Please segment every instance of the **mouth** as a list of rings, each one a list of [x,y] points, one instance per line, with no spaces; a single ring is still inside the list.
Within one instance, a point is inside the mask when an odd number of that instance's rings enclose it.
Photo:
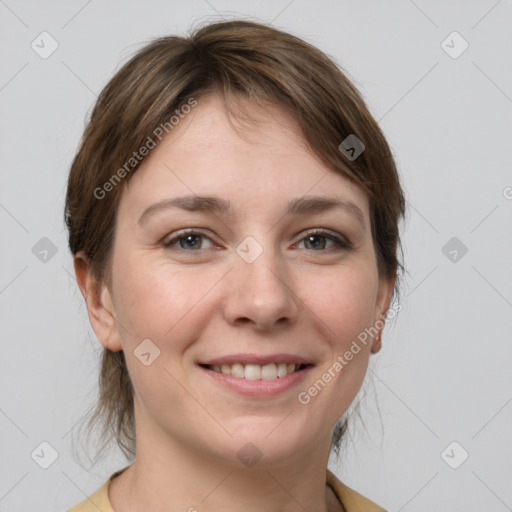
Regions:
[[[199,366],[217,373],[230,376],[237,379],[254,380],[261,380],[270,381],[284,378],[313,366],[312,364],[283,363],[271,363],[263,365],[250,363],[245,364],[240,363],[216,365],[204,364],[199,364]]]
[[[302,358],[286,354],[279,354],[271,356],[261,356],[240,354],[197,363],[198,367],[214,384],[225,391],[253,399],[264,399],[274,397],[293,389],[303,383],[315,365]]]

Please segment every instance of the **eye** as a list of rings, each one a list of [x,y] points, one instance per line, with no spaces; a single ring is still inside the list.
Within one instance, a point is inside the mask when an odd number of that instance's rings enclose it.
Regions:
[[[202,233],[195,231],[186,231],[178,234],[172,238],[163,242],[162,244],[164,248],[173,249],[176,244],[179,245],[175,248],[178,250],[183,250],[191,252],[197,251],[197,250],[210,248],[212,247],[206,247],[202,246],[202,241],[207,240],[211,243],[211,239],[207,236]]]
[[[297,247],[300,248],[313,249],[313,252],[317,252],[337,250],[347,250],[352,248],[351,244],[345,239],[327,230],[322,229],[318,229],[307,232],[306,236],[301,239],[297,246],[300,246],[303,242],[305,247]],[[163,247],[170,250],[180,250],[188,252],[197,252],[202,249],[210,249],[214,246],[211,238],[201,232],[192,230],[182,231],[162,243]],[[206,246],[203,245],[208,242]]]
[[[352,244],[327,230],[319,229],[321,230],[315,230],[308,232],[306,236],[299,242],[299,246],[303,241],[306,248],[313,248],[314,252],[321,252],[319,251],[350,249]],[[326,247],[330,241],[331,242],[331,247]]]

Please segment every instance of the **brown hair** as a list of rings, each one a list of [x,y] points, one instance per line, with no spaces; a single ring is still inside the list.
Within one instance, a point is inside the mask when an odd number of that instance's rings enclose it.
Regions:
[[[196,30],[188,37],[169,36],[153,40],[136,53],[115,75],[101,92],[92,112],[70,170],[65,207],[65,219],[69,232],[69,247],[73,255],[83,250],[93,276],[110,287],[110,261],[115,229],[116,213],[123,188],[138,167],[138,161],[126,166],[132,155],[153,138],[159,126],[169,126],[169,119],[188,100],[214,92],[221,95],[228,110],[230,94],[241,95],[249,100],[278,106],[285,109],[297,121],[310,148],[331,169],[349,179],[366,192],[369,200],[372,235],[380,275],[393,279],[402,267],[397,256],[400,241],[398,224],[405,211],[405,201],[393,157],[385,138],[358,91],[337,65],[317,48],[294,36],[269,26],[249,21],[232,20],[209,24]],[[103,349],[99,382],[99,400],[88,423],[89,428],[96,422],[102,422],[103,447],[114,437],[126,457],[135,455],[135,440],[133,391],[123,352]],[[366,147],[354,160],[341,151],[340,145],[349,135],[355,135]],[[337,453],[348,422],[344,419],[336,424],[332,444]],[[97,197],[116,173],[121,179],[102,197]],[[399,291],[396,278],[394,295]]]

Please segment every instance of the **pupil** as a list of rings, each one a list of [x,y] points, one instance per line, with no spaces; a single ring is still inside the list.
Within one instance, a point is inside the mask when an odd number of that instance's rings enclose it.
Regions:
[[[189,235],[184,238],[187,247],[191,247],[193,248],[195,244],[194,245],[194,239],[196,239],[199,237],[196,235]],[[197,244],[197,240],[195,240],[195,241]],[[193,242],[191,243],[188,242]]]
[[[316,248],[317,247],[322,244],[317,240],[322,237],[320,237],[315,235],[308,237],[309,241],[309,242],[312,246]],[[316,245],[314,242],[312,244],[311,241],[314,240],[316,239],[317,241]]]

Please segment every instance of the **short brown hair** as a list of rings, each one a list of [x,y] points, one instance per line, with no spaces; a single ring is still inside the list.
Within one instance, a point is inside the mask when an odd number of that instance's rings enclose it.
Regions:
[[[398,289],[397,271],[402,267],[396,252],[400,247],[399,222],[405,211],[405,201],[392,153],[377,123],[369,112],[361,95],[338,65],[318,49],[297,37],[267,25],[249,21],[232,20],[212,23],[197,29],[187,37],[172,36],[155,39],[142,48],[119,70],[102,91],[91,114],[69,174],[65,208],[65,219],[69,232],[69,248],[74,256],[82,250],[97,281],[110,285],[110,265],[117,209],[123,188],[137,169],[136,164],[104,198],[98,199],[97,192],[132,155],[190,98],[199,98],[209,93],[220,94],[228,110],[230,95],[240,95],[253,102],[275,105],[286,110],[297,122],[309,147],[331,169],[352,181],[368,195],[372,236],[380,276],[395,278],[394,296]],[[103,349],[99,382],[99,398],[89,422],[88,427],[101,420],[104,445],[114,437],[126,457],[135,455],[135,441],[133,391],[123,352]],[[351,134],[365,144],[365,150],[354,160],[340,150],[340,144]],[[335,428],[332,443],[337,452],[347,424],[343,419]]]

